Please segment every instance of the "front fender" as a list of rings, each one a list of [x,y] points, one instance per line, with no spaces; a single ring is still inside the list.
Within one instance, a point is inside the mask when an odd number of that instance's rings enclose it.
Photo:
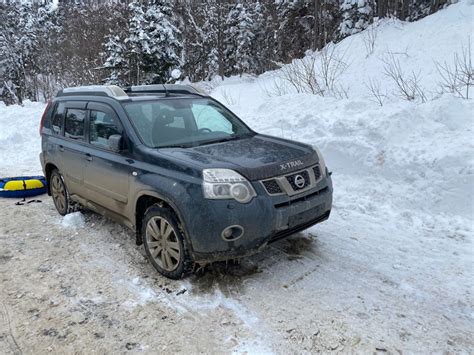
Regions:
[[[182,209],[177,206],[189,206],[193,199],[188,191],[193,188],[194,184],[186,181],[181,181],[169,178],[165,176],[148,173],[137,177],[135,181],[135,189],[133,205],[135,210],[140,197],[149,196],[159,199],[165,202],[173,209],[181,223],[187,242],[192,250],[192,242],[187,228],[185,216]]]

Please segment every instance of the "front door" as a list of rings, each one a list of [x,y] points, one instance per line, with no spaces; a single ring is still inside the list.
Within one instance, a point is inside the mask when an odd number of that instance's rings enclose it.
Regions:
[[[110,149],[108,145],[108,138],[112,135],[123,135],[123,130],[119,120],[113,109],[109,106],[105,104],[95,103],[89,103],[87,107],[89,113],[88,118],[88,139],[89,143],[85,151],[86,155],[84,171],[84,185],[86,189],[87,197],[89,200],[119,214],[123,214],[129,198],[129,177],[131,173],[130,160],[126,155],[126,151],[122,152],[115,152]]]

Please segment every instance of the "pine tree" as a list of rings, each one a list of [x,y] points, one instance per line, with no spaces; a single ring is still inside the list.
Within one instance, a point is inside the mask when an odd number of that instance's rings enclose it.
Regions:
[[[40,4],[36,12],[38,28],[37,34],[38,46],[38,54],[36,59],[37,67],[36,85],[38,93],[42,95],[42,99],[46,101],[51,98],[58,88],[60,79],[58,73],[58,59],[57,52],[53,49],[57,48],[59,35],[61,29],[59,22],[57,7],[52,3]]]
[[[150,5],[145,15],[145,35],[147,39],[146,45],[147,45],[144,58],[144,68],[148,75],[147,81],[154,83],[160,83],[168,81],[172,70],[181,68],[180,56],[181,58],[182,45],[179,39],[180,32],[173,23],[173,14],[171,6],[165,1]]]
[[[252,53],[252,42],[255,37],[253,31],[253,21],[244,4],[238,3],[229,13],[227,18],[226,43],[225,53],[227,62],[227,73],[231,75],[237,73],[241,75],[245,72],[248,72],[252,67],[253,62]]]
[[[182,15],[178,18],[180,22],[179,26],[184,30],[181,34],[183,48],[182,53],[182,68],[186,73],[187,78],[192,81],[198,81],[202,80],[205,71],[204,56],[204,38],[205,36],[202,23],[205,16],[204,7],[195,3],[190,3],[190,6],[183,6],[186,4],[179,2],[175,11]]]
[[[204,46],[205,68],[205,73],[203,79],[210,80],[219,74],[219,62],[218,39],[219,36],[218,31],[218,11],[217,7],[218,5],[213,2],[208,2],[205,7],[205,21],[203,25],[203,32],[204,36],[203,40]]]
[[[16,24],[19,14],[18,8],[15,6],[11,6],[0,12],[0,21],[2,25],[0,28],[0,70],[1,80],[0,85],[1,89],[2,99],[7,105],[11,104],[20,103],[21,97],[19,99],[16,94],[16,90],[14,82],[17,82],[19,73],[17,63],[15,59],[16,53],[16,43],[17,39],[16,34]]]
[[[23,2],[16,7],[11,8],[11,11],[3,15],[2,21],[5,25],[0,36],[0,65],[3,69],[4,85],[4,92],[8,92],[12,98],[21,104],[24,98],[37,99],[36,94],[28,81],[31,76],[35,74],[36,64],[36,52],[38,47],[37,34],[38,28],[36,18],[33,13],[31,3],[27,2]],[[11,81],[11,85],[6,83]]]
[[[125,41],[127,48],[127,53],[129,65],[129,82],[132,84],[140,84],[143,80],[143,71],[145,55],[150,53],[150,39],[145,31],[146,22],[145,19],[145,15],[142,4],[139,0],[134,0],[129,5],[130,17],[128,25],[129,29],[129,34]]]
[[[251,42],[251,47],[252,67],[250,72],[260,74],[265,71],[265,53],[268,48],[266,41],[265,29],[264,6],[257,0],[251,13],[252,23],[252,28],[253,38]]]
[[[339,38],[343,38],[361,31],[368,27],[373,17],[373,10],[370,4],[369,0],[344,0],[340,6],[341,16],[341,22],[339,26]]]
[[[110,74],[105,80],[105,83],[109,85],[116,85],[123,86],[127,84],[128,64],[126,57],[126,49],[125,45],[122,40],[118,36],[110,35],[108,40],[105,46],[105,52],[106,58],[103,67],[109,70]]]

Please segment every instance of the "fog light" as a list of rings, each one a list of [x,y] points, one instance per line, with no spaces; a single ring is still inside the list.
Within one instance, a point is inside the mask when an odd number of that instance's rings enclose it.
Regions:
[[[224,229],[221,234],[222,239],[226,241],[234,241],[238,239],[244,235],[244,229],[242,226],[238,225],[233,225]]]

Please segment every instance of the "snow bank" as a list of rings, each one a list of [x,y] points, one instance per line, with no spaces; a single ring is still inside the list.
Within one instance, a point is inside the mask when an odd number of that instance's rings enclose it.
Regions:
[[[9,176],[42,174],[41,167],[39,160],[39,155],[41,148],[41,140],[39,134],[39,125],[45,106],[43,103],[25,101],[24,106],[11,106],[7,107],[0,101],[0,177]]]
[[[257,78],[247,76],[226,79],[213,89],[212,95],[230,107],[257,131],[268,134],[302,141],[319,146],[326,158],[328,167],[334,171],[335,195],[335,208],[360,214],[364,219],[371,215],[380,222],[407,223],[433,224],[441,228],[454,224],[460,233],[472,230],[473,200],[473,141],[472,124],[474,105],[473,100],[463,100],[446,94],[442,96],[438,93],[439,74],[436,68],[436,62],[452,63],[455,51],[459,53],[473,32],[472,22],[474,7],[471,1],[462,1],[415,23],[387,20],[378,24],[374,52],[368,55],[364,42],[365,33],[350,36],[336,46],[336,52],[344,55],[344,59],[349,66],[340,79],[340,85],[348,90],[349,99],[338,99],[305,94],[291,94],[269,97],[268,90],[280,71],[268,72]],[[384,73],[384,59],[389,51],[393,52],[406,72],[420,72],[420,84],[429,100],[423,104],[403,100],[396,95],[394,85]],[[382,107],[374,102],[366,83],[373,79],[389,95]],[[293,88],[286,86],[286,91],[291,92]]]
[[[395,185],[384,194],[393,193],[393,203],[432,212],[445,210],[458,214],[468,215],[469,211],[465,208],[472,199],[473,147],[470,117],[474,109],[474,102],[448,97],[426,104],[418,105],[405,102],[398,102],[381,108],[367,101],[325,99],[310,95],[293,95],[282,98],[271,98],[255,110],[252,119],[246,119],[252,127],[261,132],[302,141],[319,146],[327,160],[327,165],[334,171],[336,180],[343,176],[353,176],[358,179],[391,180]],[[420,206],[420,198],[425,199],[429,196],[433,197]]]

